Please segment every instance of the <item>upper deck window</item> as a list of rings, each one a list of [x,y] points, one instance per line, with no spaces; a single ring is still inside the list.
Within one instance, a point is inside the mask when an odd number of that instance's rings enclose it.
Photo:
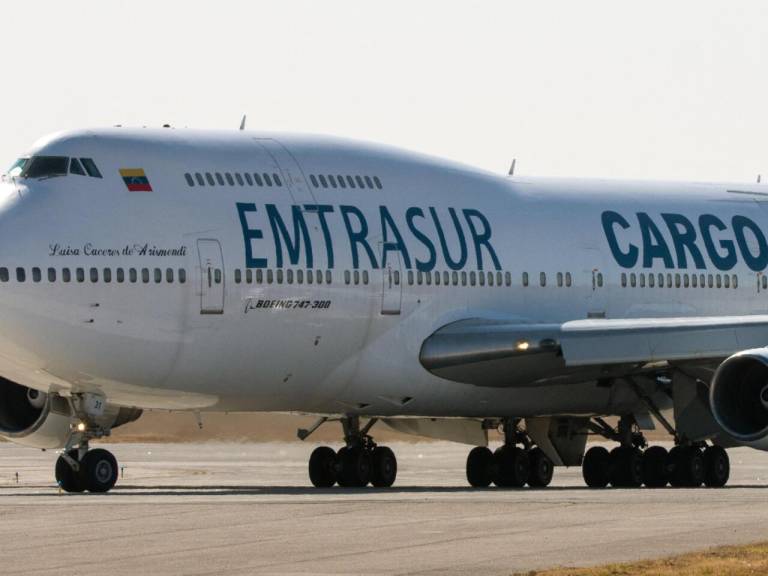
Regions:
[[[67,174],[69,165],[69,158],[62,156],[34,156],[29,160],[21,174],[21,178],[46,178],[58,176],[63,176]]]

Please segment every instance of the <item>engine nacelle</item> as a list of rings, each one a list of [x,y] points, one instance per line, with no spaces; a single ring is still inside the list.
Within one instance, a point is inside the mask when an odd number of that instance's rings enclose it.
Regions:
[[[72,425],[77,421],[67,400],[55,394],[49,394],[32,389],[0,377],[0,436],[18,444],[41,449],[55,449],[64,447],[71,433]],[[90,423],[106,430],[134,421],[140,417],[141,410],[107,405],[102,414]]]
[[[718,368],[713,378],[710,389],[710,407],[715,420],[726,433],[740,443],[757,449],[768,450],[768,347],[740,352],[726,359]]]

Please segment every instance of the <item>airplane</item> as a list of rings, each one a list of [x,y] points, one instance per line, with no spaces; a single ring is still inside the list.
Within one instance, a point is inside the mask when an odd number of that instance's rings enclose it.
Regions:
[[[390,487],[398,476],[395,452],[374,442],[374,426],[471,445],[466,462],[467,482],[474,487],[546,487],[559,466],[579,466],[589,487],[725,486],[730,474],[728,447],[747,446],[768,451],[768,189],[765,185],[561,179],[501,175],[399,149],[331,137],[252,132],[111,127],[58,133],[39,140],[3,175],[0,194],[0,436],[28,447],[58,451],[54,477],[64,492],[108,492],[119,476],[115,455],[89,445],[149,410],[204,412],[281,412],[317,415],[317,424],[298,433],[303,440],[325,422],[341,422],[343,448],[318,447],[309,456],[308,477],[315,487]],[[670,435],[675,447],[649,446],[645,433],[659,425]],[[503,444],[493,452],[488,446],[490,430],[503,432]],[[613,442],[614,449],[586,443],[591,435]]]

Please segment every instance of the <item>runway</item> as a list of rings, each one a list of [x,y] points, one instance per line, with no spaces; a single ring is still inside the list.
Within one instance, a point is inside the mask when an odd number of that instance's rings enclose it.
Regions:
[[[579,469],[556,469],[553,485],[543,490],[470,490],[464,480],[464,463],[469,447],[446,443],[394,444],[400,467],[396,487],[384,490],[314,490],[307,485],[306,462],[314,444],[132,444],[101,445],[113,451],[125,470],[116,488],[109,495],[59,494],[52,477],[55,455],[0,443],[0,565],[3,575],[62,574],[198,574],[504,574],[562,565],[590,565],[680,553],[716,545],[768,540],[768,454],[746,449],[731,450],[732,480],[727,489],[622,489],[590,490],[583,487]]]

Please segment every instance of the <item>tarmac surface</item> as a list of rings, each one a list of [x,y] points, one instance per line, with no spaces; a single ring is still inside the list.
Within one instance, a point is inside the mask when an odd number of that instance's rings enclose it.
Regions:
[[[636,560],[703,549],[710,546],[768,540],[768,454],[746,449],[731,449],[732,479],[726,489],[586,489],[579,469],[557,468],[552,486],[538,490],[469,489],[463,474],[468,447],[449,443],[392,444],[399,461],[398,481],[393,489],[312,489],[305,470],[313,444],[132,444],[100,445],[113,451],[124,468],[118,486],[108,495],[60,494],[52,478],[56,454],[0,443],[0,569],[4,575],[171,574],[507,574],[541,568]]]

